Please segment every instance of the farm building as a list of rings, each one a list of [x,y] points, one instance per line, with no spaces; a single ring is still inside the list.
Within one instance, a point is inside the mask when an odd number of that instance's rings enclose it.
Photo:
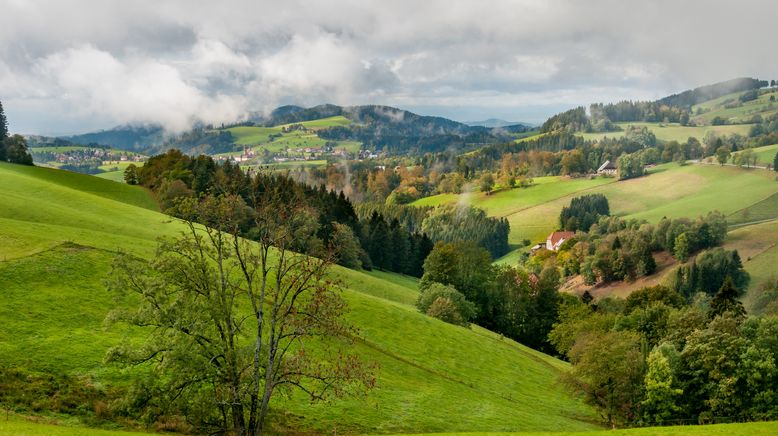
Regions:
[[[546,249],[553,251],[557,251],[560,247],[565,241],[570,239],[575,236],[575,233],[570,231],[555,231],[548,236],[546,243]]]
[[[615,175],[617,172],[617,168],[614,163],[613,164],[610,160],[606,160],[598,169],[597,172],[598,174]]]

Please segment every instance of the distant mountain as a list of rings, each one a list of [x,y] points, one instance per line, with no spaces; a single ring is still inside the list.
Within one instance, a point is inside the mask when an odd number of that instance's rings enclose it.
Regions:
[[[529,123],[519,122],[513,122],[495,118],[491,118],[486,120],[480,121],[466,121],[463,123],[472,126],[478,126],[490,128],[498,128],[512,126],[522,126],[529,127],[533,126]]]
[[[382,105],[342,106],[326,104],[308,108],[291,105],[281,106],[264,117],[254,117],[252,121],[243,121],[240,125],[259,125],[269,127],[339,116],[347,118],[354,123],[348,126],[336,126],[316,131],[322,139],[359,141],[371,148],[400,154],[434,152],[450,149],[462,150],[476,144],[496,143],[512,140],[511,134],[532,130],[532,126],[503,122],[497,127],[470,125],[441,117],[419,115],[405,110]],[[173,136],[165,135],[162,127],[157,125],[133,126],[125,125],[102,131],[59,138],[73,143],[106,145],[115,148],[152,154],[171,148],[178,148],[187,153],[220,153],[232,150],[235,138],[227,131],[200,125],[185,133]]]
[[[67,140],[60,138],[51,137],[39,135],[28,135],[26,137],[28,146],[31,148],[42,147],[57,147],[70,146],[74,144]]]
[[[164,142],[164,133],[162,125],[124,125],[115,127],[111,129],[77,135],[67,136],[59,138],[73,143],[82,144],[96,144],[103,145],[125,150],[136,151],[145,151],[158,146]]]

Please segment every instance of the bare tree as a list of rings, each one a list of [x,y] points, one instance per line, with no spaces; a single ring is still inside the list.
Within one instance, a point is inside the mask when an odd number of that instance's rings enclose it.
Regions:
[[[342,320],[347,307],[339,294],[339,283],[330,278],[330,250],[323,250],[320,258],[302,255],[293,249],[315,242],[316,220],[315,212],[294,199],[270,195],[260,189],[251,209],[239,197],[229,196],[182,199],[175,212],[186,223],[186,231],[179,238],[162,242],[154,259],[149,262],[122,255],[115,262],[110,287],[121,295],[136,294],[140,302],[135,309],[114,311],[108,319],[152,328],[144,345],[120,345],[109,352],[108,359],[134,365],[149,362],[165,386],[165,409],[158,412],[182,414],[199,427],[214,427],[237,434],[261,434],[266,425],[271,399],[278,388],[299,389],[315,401],[331,396],[365,392],[375,384],[371,366],[343,350],[357,332]]]

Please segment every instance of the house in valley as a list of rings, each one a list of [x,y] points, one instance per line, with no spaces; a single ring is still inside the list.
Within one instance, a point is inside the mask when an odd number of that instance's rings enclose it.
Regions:
[[[570,239],[574,237],[576,233],[569,231],[555,231],[548,236],[546,243],[546,249],[553,251],[557,251],[565,241]]]
[[[607,160],[598,168],[597,172],[598,174],[611,175],[616,175],[617,171],[617,169],[616,165],[609,160]]]

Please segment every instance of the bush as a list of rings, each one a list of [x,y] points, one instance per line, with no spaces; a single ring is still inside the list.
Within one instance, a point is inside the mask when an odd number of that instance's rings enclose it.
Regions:
[[[449,323],[465,326],[469,325],[470,320],[474,318],[476,310],[475,305],[471,302],[467,301],[464,295],[452,287],[443,285],[438,283],[434,283],[422,291],[417,302],[417,307],[419,311],[428,315]]]

